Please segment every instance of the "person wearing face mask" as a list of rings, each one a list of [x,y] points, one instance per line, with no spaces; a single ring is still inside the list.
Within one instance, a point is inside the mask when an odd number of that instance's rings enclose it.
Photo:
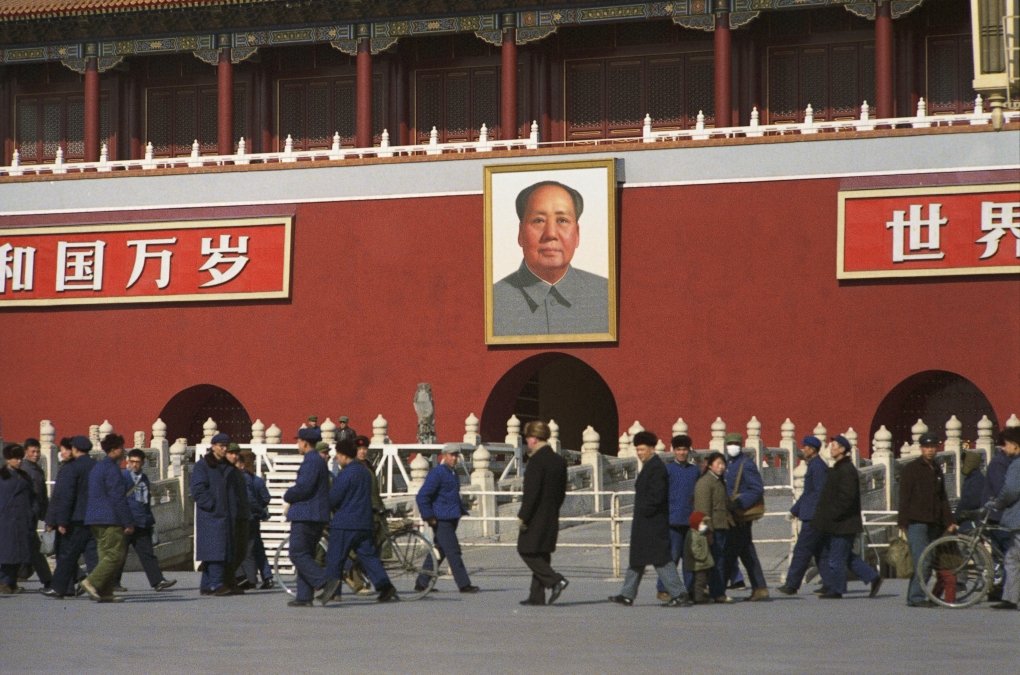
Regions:
[[[762,479],[754,460],[742,452],[743,436],[738,433],[730,433],[725,436],[725,446],[728,463],[725,474],[725,482],[731,510],[735,513],[735,524],[731,528],[727,539],[725,555],[725,579],[730,578],[738,559],[743,563],[751,582],[752,591],[749,601],[761,601],[768,600],[769,594],[759,559],[752,538],[752,524],[750,520],[743,521],[736,512],[748,509],[762,501],[764,497],[764,487]]]

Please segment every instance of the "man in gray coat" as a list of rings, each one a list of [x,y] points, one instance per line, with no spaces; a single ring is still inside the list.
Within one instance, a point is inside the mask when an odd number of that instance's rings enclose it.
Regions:
[[[634,435],[633,442],[637,455],[643,466],[635,482],[635,492],[631,535],[629,564],[620,594],[609,597],[610,601],[626,606],[632,605],[646,566],[653,565],[670,598],[664,606],[673,607],[684,607],[692,604],[687,598],[687,591],[672,560],[669,537],[669,476],[665,465],[655,452],[657,437],[652,432],[642,431]]]
[[[558,534],[559,510],[565,498],[567,473],[566,461],[547,444],[551,434],[548,425],[541,421],[532,421],[525,426],[524,433],[529,458],[526,465],[521,506],[518,515],[520,527],[517,546],[518,553],[532,572],[532,580],[528,599],[521,601],[521,605],[546,605],[545,589],[552,589],[547,604],[553,604],[568,585],[568,580],[551,568],[551,553],[555,551]]]

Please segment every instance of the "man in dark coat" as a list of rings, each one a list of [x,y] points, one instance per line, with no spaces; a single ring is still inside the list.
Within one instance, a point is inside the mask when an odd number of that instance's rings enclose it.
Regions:
[[[48,510],[49,500],[46,485],[46,477],[44,469],[38,464],[41,454],[41,444],[36,438],[27,438],[24,445],[25,455],[21,468],[30,478],[34,489],[36,521],[44,521]],[[20,577],[27,579],[34,570],[43,586],[44,591],[50,588],[52,574],[45,556],[41,553],[41,542],[37,532],[33,532],[32,555],[32,561],[29,566],[23,566]]]
[[[210,450],[193,466],[191,481],[191,493],[196,505],[195,526],[195,558],[201,562],[202,573],[199,590],[202,595],[230,595],[234,592],[225,582],[225,564],[232,558],[233,530],[233,517],[231,510],[228,472],[236,471],[225,458],[230,439],[227,433],[218,433],[211,440]]]
[[[224,582],[238,594],[242,594],[248,585],[246,578],[241,585],[238,573],[247,551],[248,533],[250,510],[248,502],[248,492],[243,469],[238,462],[240,450],[239,444],[231,442],[228,446],[226,458],[233,470],[228,472],[228,484],[229,506],[232,522],[231,558],[225,563]]]
[[[816,436],[808,435],[802,441],[802,453],[807,466],[803,484],[803,491],[791,508],[791,514],[802,522],[792,556],[785,583],[777,589],[781,593],[792,595],[796,594],[806,573],[812,558],[816,558],[820,569],[823,565],[821,559],[822,537],[812,523],[822,490],[825,485],[828,467],[825,461],[820,457],[821,441]]]
[[[134,519],[135,531],[127,537],[127,545],[134,548],[141,565],[153,590],[162,591],[174,586],[177,580],[168,580],[163,576],[158,559],[154,551],[153,534],[156,521],[150,504],[151,498],[151,482],[144,472],[145,452],[137,447],[128,452],[127,467],[122,472],[124,477],[133,487],[127,498]],[[121,575],[117,574],[116,587],[121,587]]]
[[[919,439],[921,457],[906,464],[900,472],[898,525],[906,536],[913,560],[918,561],[928,544],[946,532],[955,532],[956,528],[946,492],[944,475],[935,458],[938,452],[939,439],[932,434],[925,433]],[[912,607],[933,607],[933,603],[927,599],[915,574],[908,585],[907,604]]]
[[[99,563],[82,583],[84,589],[96,602],[116,602],[121,600],[113,595],[113,588],[123,566],[127,551],[127,539],[134,531],[134,518],[127,500],[127,495],[134,485],[121,474],[120,462],[124,455],[124,437],[111,433],[102,439],[101,444],[106,456],[91,472],[89,478],[89,494],[86,512],[85,524],[91,527],[99,552]]]
[[[629,564],[620,594],[610,597],[609,601],[628,606],[632,605],[646,566],[653,565],[670,598],[664,606],[675,607],[688,606],[692,604],[687,598],[687,592],[671,556],[669,533],[669,475],[665,465],[655,452],[657,437],[652,432],[642,431],[635,434],[632,441],[637,455],[643,466],[635,482],[635,492],[630,547]]]
[[[555,551],[558,534],[559,510],[565,498],[567,475],[567,463],[546,443],[551,435],[548,425],[541,421],[531,421],[525,426],[524,435],[529,459],[526,464],[522,500],[518,515],[520,526],[517,547],[519,555],[532,572],[532,580],[528,599],[521,601],[521,605],[546,605],[545,589],[552,589],[547,604],[553,604],[568,585],[568,580],[551,568],[551,553]]]
[[[31,561],[31,550],[35,524],[34,495],[30,477],[21,468],[25,454],[23,446],[16,444],[9,444],[3,447],[3,462],[0,466],[0,594],[10,594],[18,592],[18,573],[20,566]]]
[[[90,529],[84,524],[88,495],[88,478],[96,463],[89,455],[92,445],[87,437],[78,435],[70,439],[72,459],[62,467],[58,474],[46,520],[47,527],[58,532],[56,563],[50,590],[43,592],[49,597],[60,598],[66,595],[74,596],[78,570],[78,559],[85,552],[87,564],[90,556],[87,550],[94,541]]]
[[[725,446],[728,463],[725,475],[725,481],[731,510],[745,510],[764,500],[764,485],[755,461],[743,452],[743,438],[740,433],[734,432],[725,435]],[[769,599],[768,589],[754,543],[751,521],[743,521],[735,514],[735,521],[726,538],[725,561],[725,579],[732,579],[739,559],[746,568],[753,591],[748,601],[765,601]]]
[[[818,597],[825,599],[839,599],[846,591],[846,570],[851,565],[853,539],[864,529],[861,514],[860,479],[852,460],[851,442],[840,434],[829,445],[830,455],[835,462],[827,476],[819,497],[813,520],[813,528],[821,534],[823,551],[819,570],[826,590]],[[854,565],[854,570],[866,584],[871,586],[870,597],[875,597],[881,585],[881,577],[875,569],[865,565]]]

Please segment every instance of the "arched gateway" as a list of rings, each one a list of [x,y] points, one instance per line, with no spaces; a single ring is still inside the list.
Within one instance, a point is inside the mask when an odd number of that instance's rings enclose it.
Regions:
[[[243,405],[229,392],[217,386],[209,384],[194,385],[181,391],[170,399],[160,413],[160,417],[167,426],[167,437],[172,441],[177,438],[185,437],[190,445],[200,443],[203,437],[203,426],[207,419],[211,418],[216,422],[219,431],[227,433],[238,442],[250,441],[252,420]]]
[[[583,430],[590,425],[600,434],[602,452],[616,455],[618,430],[618,413],[614,395],[602,377],[584,361],[564,353],[550,352],[533,356],[512,367],[493,387],[483,409],[482,422],[482,438],[499,439],[506,435],[506,419],[515,414],[522,424],[534,419],[555,420],[560,428],[560,438],[564,448],[580,450]]]
[[[962,440],[976,441],[976,423],[986,414],[997,430],[999,426],[994,410],[984,393],[968,379],[955,373],[939,370],[930,370],[917,373],[903,380],[887,394],[877,409],[871,425],[871,438],[883,424],[892,434],[893,449],[897,452],[904,442],[911,442],[911,427],[921,418],[932,431],[944,439],[946,422],[954,414],[962,424]]]

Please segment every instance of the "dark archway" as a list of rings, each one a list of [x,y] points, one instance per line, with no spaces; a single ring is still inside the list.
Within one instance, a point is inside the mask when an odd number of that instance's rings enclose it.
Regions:
[[[510,369],[494,386],[483,409],[481,431],[484,440],[502,439],[506,433],[506,420],[513,414],[524,423],[533,419],[554,420],[559,424],[562,447],[580,451],[583,431],[590,424],[600,435],[601,452],[616,455],[618,430],[618,412],[613,393],[600,375],[585,362],[567,354],[551,352],[530,357]]]
[[[228,391],[211,384],[203,384],[190,387],[176,394],[163,408],[160,417],[167,426],[167,438],[172,444],[176,438],[186,437],[190,446],[202,441],[203,435],[203,425],[207,419],[212,418],[217,424],[219,431],[227,433],[237,442],[250,442],[252,420],[243,405]]]
[[[918,373],[902,381],[887,394],[877,409],[871,425],[871,438],[882,424],[892,433],[893,451],[898,454],[899,448],[906,442],[911,442],[911,427],[921,418],[931,431],[944,439],[946,421],[954,414],[962,424],[962,439],[976,441],[976,424],[986,414],[994,426],[994,430],[998,431],[998,422],[991,404],[979,388],[966,378],[951,372],[939,370],[931,370]]]

